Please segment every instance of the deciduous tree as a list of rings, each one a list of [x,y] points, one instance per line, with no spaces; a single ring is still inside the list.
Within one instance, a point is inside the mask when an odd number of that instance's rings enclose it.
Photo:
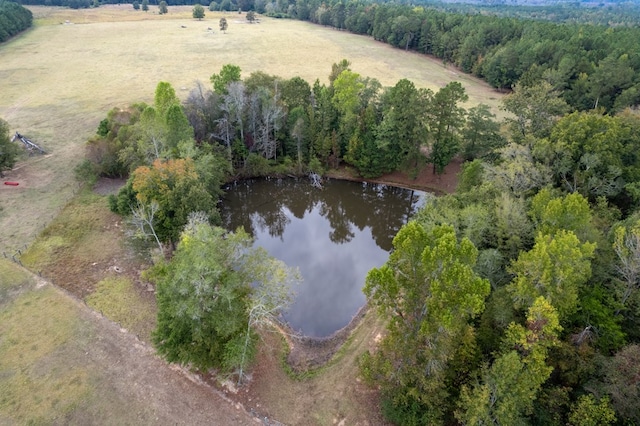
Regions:
[[[205,16],[205,11],[203,6],[199,4],[195,4],[192,11],[192,15],[194,19],[202,20]]]
[[[18,145],[12,142],[9,135],[9,126],[7,122],[0,118],[0,177],[2,177],[5,170],[11,170],[15,163],[19,150]]]
[[[443,380],[447,366],[459,347],[461,335],[468,332],[468,321],[484,309],[484,300],[490,289],[489,282],[477,276],[473,270],[478,251],[468,239],[457,240],[454,230],[449,226],[437,226],[428,233],[420,223],[412,221],[402,228],[393,240],[394,248],[387,263],[382,267],[369,272],[364,290],[368,300],[388,320],[387,333],[374,355],[366,357],[363,366],[366,375],[380,385],[389,406],[402,411],[413,411],[409,417],[416,422],[439,422],[447,401]]]

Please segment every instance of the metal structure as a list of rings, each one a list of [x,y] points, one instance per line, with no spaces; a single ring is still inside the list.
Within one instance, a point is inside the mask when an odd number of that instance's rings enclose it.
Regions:
[[[42,154],[46,154],[46,151],[26,137],[20,134],[16,131],[15,135],[12,137],[11,141],[13,142],[17,139],[18,139],[23,143],[25,147],[30,153],[34,151],[34,150],[39,152]]]

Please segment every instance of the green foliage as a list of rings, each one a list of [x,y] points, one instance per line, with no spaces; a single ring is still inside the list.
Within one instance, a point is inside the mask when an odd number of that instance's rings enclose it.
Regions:
[[[434,173],[442,173],[453,157],[458,153],[460,140],[460,132],[464,126],[466,111],[458,105],[461,102],[466,102],[468,98],[462,85],[458,82],[452,82],[438,91],[432,98],[429,103],[428,112],[430,123],[430,132],[432,141],[431,150],[428,161],[432,163]]]
[[[598,402],[592,394],[580,396],[576,404],[572,409],[569,415],[569,426],[603,426],[615,423],[616,419],[615,413],[611,406],[607,397],[601,398]]]
[[[9,134],[9,127],[8,123],[0,118],[0,177],[3,177],[3,171],[12,169],[17,159],[19,152],[18,144],[11,141]]]
[[[264,250],[252,248],[252,240],[241,228],[235,232],[228,232],[192,218],[182,234],[176,251],[170,263],[159,265],[151,275],[157,280],[158,320],[157,328],[153,335],[153,341],[159,351],[168,361],[192,365],[202,371],[214,367],[228,373],[239,367],[241,380],[243,369],[255,354],[256,328],[271,324],[281,309],[285,308],[289,299],[289,284],[298,279],[296,273],[287,268],[283,263],[268,256]]]
[[[247,307],[251,284],[242,266],[247,251],[251,245],[251,238],[242,231],[227,234],[221,229],[202,224],[186,228],[171,262],[166,268],[165,274],[157,280],[158,321],[157,328],[153,335],[153,340],[158,350],[168,361],[191,365],[204,371],[214,366],[228,372],[234,367],[238,349],[244,341],[248,320]]]
[[[141,7],[144,12],[148,11],[149,0],[142,0],[142,4]]]
[[[241,71],[240,67],[232,64],[225,64],[221,69],[220,73],[214,74],[209,78],[213,86],[214,91],[219,94],[227,94],[227,87],[230,83],[240,81],[241,79]],[[222,19],[226,19],[221,17],[221,31],[222,29]],[[226,20],[225,22],[225,31],[226,29]]]
[[[167,2],[163,0],[158,5],[158,12],[160,15],[165,14],[169,13],[168,12]]]
[[[149,206],[153,202],[157,203],[159,207],[154,223],[154,227],[160,240],[164,242],[176,242],[182,229],[186,225],[189,213],[199,211],[215,216],[215,203],[212,196],[207,190],[196,170],[193,160],[189,159],[167,160],[166,162],[157,159],[151,167],[143,166],[135,170],[132,176],[133,180],[132,187],[136,194],[137,201],[144,206]]]
[[[514,281],[509,285],[508,289],[517,308],[528,308],[540,295],[545,297],[556,307],[559,317],[564,321],[578,309],[578,295],[581,288],[591,276],[590,260],[593,256],[595,249],[595,244],[589,243],[581,243],[572,231],[561,230],[552,235],[537,234],[534,246],[530,251],[521,253],[510,269],[515,276]]]
[[[31,11],[20,4],[12,1],[0,0],[0,44],[22,31],[26,30],[32,26],[33,19],[33,15]]]
[[[140,3],[136,0],[134,0],[132,5],[134,10],[140,10]]]
[[[199,4],[195,4],[192,11],[192,15],[194,19],[202,20],[205,16],[205,11],[203,6]]]
[[[411,411],[415,422],[436,421],[442,419],[448,403],[443,381],[449,363],[464,346],[459,339],[468,331],[468,321],[484,310],[484,300],[489,292],[489,283],[476,275],[472,269],[477,257],[477,250],[468,239],[457,240],[454,230],[448,226],[438,226],[429,231],[413,220],[403,227],[394,239],[394,249],[385,265],[369,272],[364,290],[368,300],[383,315],[388,319],[387,333],[378,351],[364,362],[364,368],[370,370],[382,388],[383,394],[394,411],[403,412],[405,417]]]
[[[513,322],[509,327],[504,343],[505,351],[497,357],[490,367],[486,366],[482,369],[481,381],[471,388],[467,386],[463,387],[456,418],[464,424],[500,424],[509,425],[526,424],[525,416],[531,413],[534,401],[541,387],[551,374],[552,368],[546,365],[547,349],[553,344],[560,330],[558,316],[553,307],[544,297],[539,297],[532,304],[527,313],[526,328]]]

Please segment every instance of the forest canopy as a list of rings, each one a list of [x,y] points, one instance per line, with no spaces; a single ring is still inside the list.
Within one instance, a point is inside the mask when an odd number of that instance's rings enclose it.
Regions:
[[[24,30],[31,27],[33,19],[32,12],[15,2],[4,0],[0,0],[0,43],[5,41]]]

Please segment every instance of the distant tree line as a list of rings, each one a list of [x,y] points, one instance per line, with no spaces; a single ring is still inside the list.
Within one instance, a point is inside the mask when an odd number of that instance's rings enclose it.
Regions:
[[[19,4],[15,2],[3,0],[0,0],[0,43],[5,41],[24,30],[30,28],[32,25],[33,17],[31,11],[30,11]]]
[[[448,12],[475,14],[479,13],[505,17],[511,17],[525,19],[546,20],[561,23],[576,23],[609,26],[620,26],[637,27],[640,23],[640,5],[626,0],[613,2],[609,1],[597,4],[593,3],[568,1],[564,2],[552,2],[531,4],[524,1],[517,2],[495,1],[488,2],[476,1],[446,2],[423,0],[415,0],[414,3]]]

